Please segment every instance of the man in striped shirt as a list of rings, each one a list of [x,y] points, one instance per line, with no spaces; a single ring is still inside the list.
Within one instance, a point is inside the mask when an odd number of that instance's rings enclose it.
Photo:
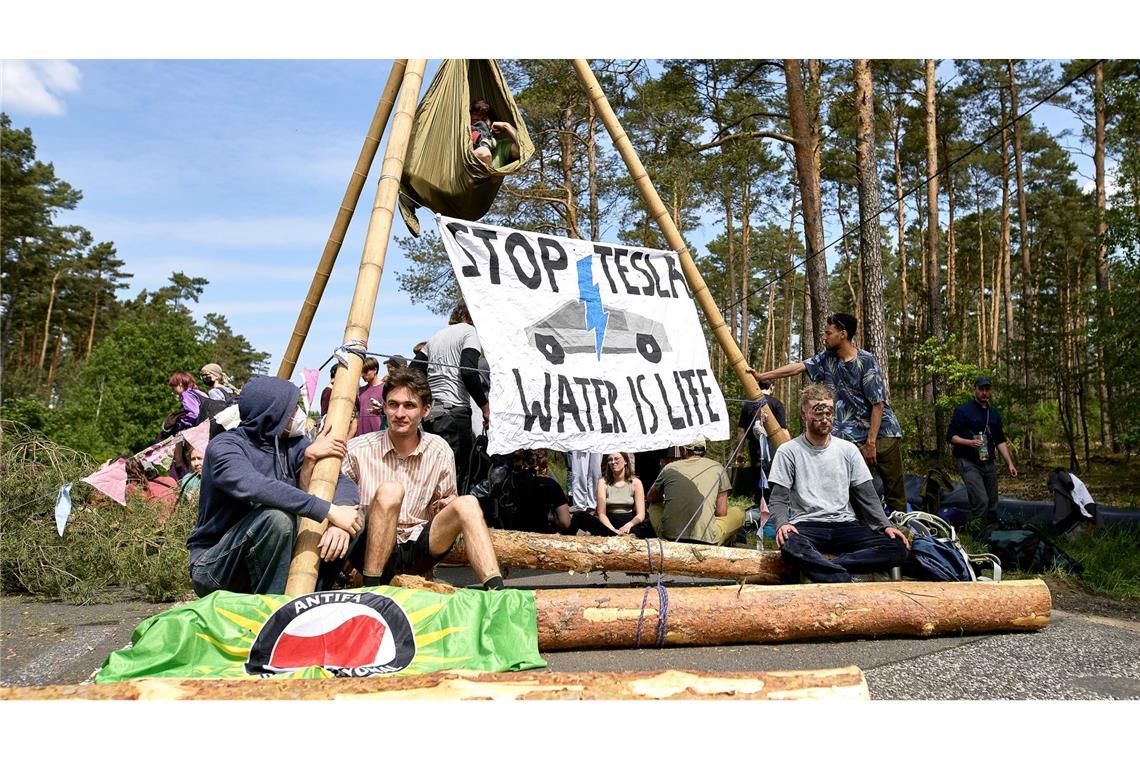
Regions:
[[[367,511],[366,544],[362,569],[365,586],[382,585],[398,574],[426,574],[450,552],[456,538],[462,533],[472,568],[487,589],[502,589],[503,581],[479,503],[474,496],[457,496],[454,454],[442,437],[420,430],[420,422],[431,410],[432,394],[423,374],[404,368],[392,370],[382,392],[389,428],[350,439],[342,470],[359,485],[361,503]]]

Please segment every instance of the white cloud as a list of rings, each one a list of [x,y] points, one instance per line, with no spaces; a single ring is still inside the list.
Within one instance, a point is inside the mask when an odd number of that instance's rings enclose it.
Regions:
[[[81,76],[78,68],[69,62],[52,60],[32,61],[13,60],[0,62],[0,100],[5,111],[35,116],[42,115],[56,116],[64,114],[66,110],[61,95],[78,91]]]

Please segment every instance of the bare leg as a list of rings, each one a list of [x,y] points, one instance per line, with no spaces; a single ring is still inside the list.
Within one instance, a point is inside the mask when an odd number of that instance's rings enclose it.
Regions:
[[[433,555],[438,555],[448,550],[457,535],[462,533],[469,562],[476,575],[482,582],[494,576],[501,575],[500,569],[492,547],[490,535],[477,499],[472,495],[457,497],[434,517],[431,524],[429,539],[429,549]]]
[[[404,488],[399,482],[387,481],[381,484],[368,508],[366,524],[367,538],[362,573],[366,576],[376,577],[381,575],[395,546],[396,527],[404,494]]]

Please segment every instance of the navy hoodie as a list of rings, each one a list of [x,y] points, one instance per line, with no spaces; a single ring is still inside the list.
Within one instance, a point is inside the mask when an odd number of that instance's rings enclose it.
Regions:
[[[297,487],[297,480],[309,441],[306,437],[287,438],[282,436],[297,407],[299,389],[287,380],[258,375],[244,386],[238,403],[241,421],[237,428],[220,433],[209,442],[204,456],[197,523],[187,539],[191,563],[220,540],[228,530],[252,510],[262,507],[279,509],[318,521],[324,520],[330,508],[330,502],[309,494]],[[358,505],[359,499],[357,484],[342,474],[338,480],[333,500],[335,504]]]

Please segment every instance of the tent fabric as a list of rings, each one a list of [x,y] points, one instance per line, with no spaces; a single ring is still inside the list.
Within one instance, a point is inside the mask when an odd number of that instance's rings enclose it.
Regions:
[[[414,212],[423,205],[436,213],[473,221],[485,215],[492,205],[504,178],[520,170],[535,150],[519,111],[495,61],[487,59],[449,59],[444,61],[416,110],[401,182],[400,211],[410,232],[418,237],[421,228]],[[499,120],[511,123],[517,130],[520,159],[498,168],[489,168],[474,156],[471,145],[469,108],[471,101],[485,99],[496,112]]]

